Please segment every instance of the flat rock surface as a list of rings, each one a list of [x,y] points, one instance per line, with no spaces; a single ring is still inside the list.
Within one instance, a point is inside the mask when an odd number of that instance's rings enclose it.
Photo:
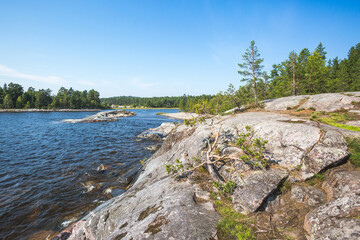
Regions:
[[[286,110],[289,108],[294,108],[300,105],[300,102],[309,98],[309,95],[301,95],[299,96],[292,96],[274,99],[265,100],[264,102],[266,111],[267,110],[273,111],[280,110]]]
[[[352,94],[333,93],[329,93],[327,94],[323,94],[311,95],[307,102],[299,106],[299,108],[315,108],[317,112],[318,111],[322,111],[331,112],[343,109],[351,109],[355,106],[351,103],[354,102],[359,102],[360,98]]]
[[[286,110],[290,108],[300,109],[302,108],[306,109],[313,108],[317,111],[322,111],[331,112],[343,109],[352,109],[355,107],[352,102],[360,102],[360,92],[351,92],[347,93],[330,93],[311,95],[306,95],[292,96],[274,99],[271,99],[263,101],[266,110],[274,111],[281,110]]]

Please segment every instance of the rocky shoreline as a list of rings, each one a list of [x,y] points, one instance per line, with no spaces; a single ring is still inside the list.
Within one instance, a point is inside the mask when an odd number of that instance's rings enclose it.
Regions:
[[[255,239],[357,239],[360,235],[360,170],[348,162],[349,151],[343,130],[320,123],[282,113],[268,111],[282,111],[291,108],[299,108],[312,98],[289,97],[288,99],[277,99],[265,103],[265,111],[247,112],[220,117],[209,118],[192,126],[179,125],[167,126],[168,134],[160,149],[146,162],[140,176],[129,190],[103,204],[53,238],[62,239],[221,239],[221,230],[217,224],[222,218],[219,204],[226,205],[230,195],[222,196],[214,185],[214,176],[224,182],[233,182],[235,186],[231,194],[230,205],[247,219],[252,219],[247,223],[254,231]],[[265,157],[269,163],[269,167],[262,167],[240,159],[245,154],[236,144],[240,136],[244,136],[250,129],[254,130],[254,139],[263,139],[266,143]],[[356,109],[354,102],[360,102],[359,93],[353,93],[349,97],[337,94],[313,97],[318,99],[317,105],[322,111],[338,109]],[[228,157],[232,160],[227,163],[208,164],[209,173],[193,170],[180,179],[169,173],[167,166],[184,166],[191,169],[200,161],[206,161],[210,156]],[[337,104],[330,104],[332,98]],[[354,136],[360,133],[351,131]],[[211,144],[217,148],[211,149]]]

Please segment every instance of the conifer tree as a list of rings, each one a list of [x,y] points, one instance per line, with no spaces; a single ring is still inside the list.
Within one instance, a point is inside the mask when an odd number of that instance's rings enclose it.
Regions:
[[[243,70],[241,70],[237,72],[244,77],[241,81],[243,81],[247,82],[252,85],[254,93],[254,98],[256,106],[258,103],[257,82],[261,76],[262,72],[263,65],[260,65],[263,61],[262,57],[261,59],[254,41],[251,41],[251,43],[248,49],[246,49],[245,53],[242,57],[244,62],[237,65]]]

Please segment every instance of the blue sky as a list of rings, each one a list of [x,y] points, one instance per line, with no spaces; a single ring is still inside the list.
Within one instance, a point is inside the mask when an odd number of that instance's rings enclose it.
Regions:
[[[180,0],[138,1],[112,0],[99,1],[83,0],[35,1],[0,0],[0,84],[15,82],[25,87],[50,88],[56,93],[61,86],[81,90],[94,88],[99,91],[102,97],[127,95],[138,96],[177,96],[185,94],[213,94],[225,90],[230,83],[240,86],[240,77],[237,73],[241,55],[254,39],[264,62],[265,70],[270,71],[273,63],[278,63],[286,59],[291,50],[299,52],[306,47],[312,51],[321,41],[326,48],[328,58],[345,58],[350,47],[360,42],[360,1],[315,1],[222,1]]]

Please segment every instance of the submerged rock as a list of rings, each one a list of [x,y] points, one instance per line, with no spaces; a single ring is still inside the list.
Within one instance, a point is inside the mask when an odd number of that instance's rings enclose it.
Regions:
[[[82,119],[66,119],[62,122],[72,123],[89,122],[87,123],[98,122],[102,122],[117,121],[119,118],[132,116],[136,115],[136,113],[128,111],[122,110],[117,110],[113,111],[108,111],[100,112],[94,115],[86,117]]]

